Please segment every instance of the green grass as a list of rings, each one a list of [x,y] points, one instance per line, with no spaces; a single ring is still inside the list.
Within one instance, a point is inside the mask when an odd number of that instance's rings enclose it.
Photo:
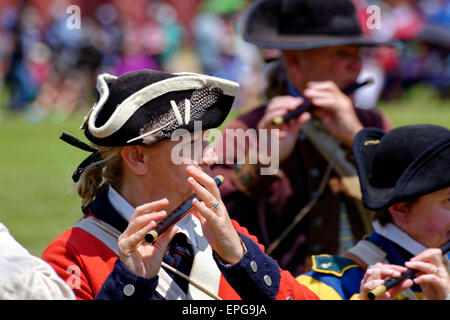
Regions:
[[[86,157],[86,153],[76,149],[58,139],[63,130],[81,135],[76,130],[82,120],[72,119],[59,124],[52,123],[48,121],[37,124],[30,124],[20,118],[13,118],[9,117],[0,121],[0,145],[1,149],[0,160],[0,221],[6,225],[12,234],[19,242],[33,253],[39,255],[48,243],[72,224],[81,216],[80,201],[76,194],[71,191],[71,175],[76,166]]]
[[[81,216],[80,201],[75,192],[71,190],[72,183],[71,176],[75,168],[88,154],[59,140],[60,134],[65,131],[85,141],[84,136],[78,128],[85,112],[63,121],[55,122],[50,119],[39,123],[30,123],[23,117],[12,116],[4,111],[5,93],[0,90],[0,221],[6,225],[14,237],[32,253],[39,256],[51,240],[68,228]],[[400,101],[381,102],[380,107],[396,126],[417,123],[432,123],[450,127],[450,101],[439,101],[427,88],[419,87],[411,91]],[[230,117],[234,117],[238,114],[235,110]]]
[[[424,86],[416,86],[404,94],[401,100],[396,100],[385,102],[380,102],[377,107],[382,110],[387,117],[393,122],[395,126],[401,126],[411,124],[425,123],[439,125],[450,128],[450,100],[443,100],[438,98],[432,90]]]

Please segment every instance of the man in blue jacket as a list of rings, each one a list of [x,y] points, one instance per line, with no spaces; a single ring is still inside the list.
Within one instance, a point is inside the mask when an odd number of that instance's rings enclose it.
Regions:
[[[419,270],[413,282],[410,278],[386,293],[382,298],[413,299],[448,299],[450,291],[449,273],[441,249],[435,249],[450,240],[450,174],[450,131],[442,127],[431,125],[412,125],[394,129],[388,133],[374,128],[364,129],[357,134],[353,146],[361,186],[364,205],[370,209],[376,211],[373,222],[374,231],[346,252],[338,256],[324,255],[313,256],[313,266],[311,271],[298,277],[297,280],[308,287],[322,299],[367,299],[367,292],[383,284],[386,277],[396,278],[406,271],[406,267]]]

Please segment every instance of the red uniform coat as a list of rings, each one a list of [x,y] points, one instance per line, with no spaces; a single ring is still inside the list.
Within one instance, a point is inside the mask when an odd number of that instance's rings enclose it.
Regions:
[[[115,252],[93,235],[77,227],[73,227],[53,240],[43,253],[43,259],[49,263],[74,291],[78,299],[95,299],[101,291],[106,282],[115,287],[113,291],[117,290],[117,296],[107,298],[118,299],[124,298],[120,288],[130,282],[130,273],[124,266],[117,263],[118,257]],[[279,299],[317,299],[316,295],[298,283],[290,273],[279,268],[275,261],[262,252],[263,247],[259,245],[256,238],[248,234],[248,230],[240,226],[233,220],[234,227],[240,234],[248,251],[242,260],[235,265],[228,266],[216,261],[221,271],[218,295],[223,299],[230,299],[251,298],[255,292],[259,292],[264,297]],[[110,204],[106,196],[99,194],[95,202],[97,206],[91,206],[90,210],[96,218],[105,217],[104,213],[108,211],[109,217],[115,217],[107,222],[123,232],[123,220],[121,228],[117,227],[118,214]],[[271,277],[269,286],[267,283],[267,275]],[[259,265],[255,272],[255,264]],[[103,213],[99,208],[105,209]],[[230,282],[235,288],[231,288]],[[101,202],[100,207],[97,202]],[[122,281],[120,278],[127,279]],[[100,219],[104,221],[109,219]]]

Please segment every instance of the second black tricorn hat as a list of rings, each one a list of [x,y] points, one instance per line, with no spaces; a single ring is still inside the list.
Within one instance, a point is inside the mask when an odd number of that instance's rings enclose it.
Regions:
[[[392,45],[394,42],[380,42],[372,40],[363,34],[360,27],[354,6],[350,0],[257,0],[250,8],[245,20],[243,34],[245,40],[262,48],[288,50],[301,50],[325,47],[348,45],[365,46]]]
[[[441,126],[422,124],[420,125],[412,125],[395,128],[387,133],[379,129],[369,128],[362,129],[356,136],[353,143],[353,150],[361,187],[363,204],[368,208],[374,210],[385,209],[396,203],[417,198],[421,196],[450,186],[450,130]]]

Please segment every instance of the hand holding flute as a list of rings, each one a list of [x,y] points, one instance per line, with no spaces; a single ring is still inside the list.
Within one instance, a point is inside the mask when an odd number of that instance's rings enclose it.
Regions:
[[[200,200],[199,196],[195,194],[189,198],[185,201],[176,209],[153,229],[145,235],[145,241],[153,244],[157,239],[160,235],[173,225],[184,217],[193,207],[193,200],[195,199]],[[218,187],[223,184],[224,180],[223,176],[218,175],[213,179]]]
[[[286,123],[297,117],[304,112],[311,111],[313,107],[313,103],[306,101],[299,106],[299,107],[292,111],[291,111],[284,115],[273,118],[272,122],[276,125],[281,125],[282,123]],[[343,89],[342,91],[345,95],[349,95],[358,89],[368,84],[373,83],[373,79],[370,78],[362,82],[357,82]]]
[[[220,196],[219,186],[223,183],[223,177],[218,176],[214,179],[200,169],[194,166],[188,166],[186,170],[189,176],[187,182],[196,194],[187,200],[169,215],[165,210],[169,203],[168,198],[155,201],[136,207],[134,212],[125,231],[118,238],[118,248],[120,261],[133,273],[141,277],[149,279],[156,276],[161,266],[162,259],[169,243],[178,230],[175,223],[194,208],[202,226],[203,234],[207,239],[214,251],[227,263],[235,263],[241,259],[245,251],[240,238],[233,226]],[[156,230],[158,234],[150,232]],[[148,241],[145,241],[146,236]]]
[[[305,100],[294,109],[277,115],[271,118],[271,122],[272,126],[276,126],[281,130],[295,120],[307,114],[311,113],[320,120],[326,130],[347,146],[351,146],[355,135],[363,127],[357,115],[351,99],[348,95],[357,89],[371,82],[371,80],[367,80],[361,83],[355,83],[348,87],[341,90],[336,83],[329,81],[312,81],[307,83],[305,88],[302,92]]]
[[[442,262],[442,256],[448,252],[450,247],[450,241],[439,248],[427,249],[409,261],[405,263],[406,267],[379,263],[369,268],[364,276],[361,285],[361,298],[368,298],[372,300],[377,298],[386,299],[392,299],[398,294],[416,284],[421,286],[425,298],[432,300],[439,300],[446,299],[450,293],[450,279],[446,268]],[[409,279],[413,275],[417,277],[413,280]]]
[[[208,174],[197,167],[193,166],[189,166],[185,169],[190,176],[188,182],[191,187],[198,196],[200,200],[196,199],[193,200],[193,205],[202,226],[203,235],[209,243],[213,251],[224,261],[230,264],[234,264],[241,260],[246,251],[242,241],[232,223],[227,210],[221,198],[220,192],[213,179]]]
[[[127,227],[125,231],[118,237],[118,243],[119,259],[127,268],[131,272],[138,276],[148,279],[154,278],[158,273],[161,266],[162,259],[166,250],[167,246],[177,231],[177,226],[173,225],[164,233],[161,235],[155,245],[149,245],[143,242],[145,234],[155,227],[158,223],[166,218],[167,214],[165,210],[169,203],[168,199],[163,199],[155,201],[136,207]]]

